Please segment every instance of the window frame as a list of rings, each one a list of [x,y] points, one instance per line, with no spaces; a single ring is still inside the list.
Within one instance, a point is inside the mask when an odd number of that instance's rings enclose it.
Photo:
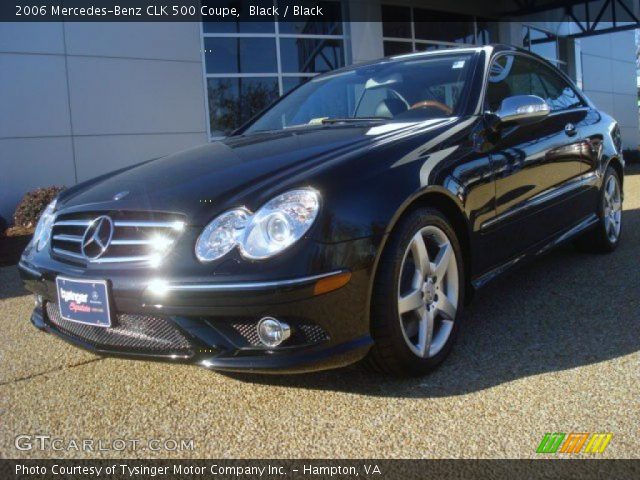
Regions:
[[[583,105],[561,110],[550,111],[549,115],[563,114],[569,112],[593,108],[592,104],[579,88],[575,84],[570,78],[547,60],[531,52],[518,50],[510,50],[506,51],[500,51],[491,55],[484,74],[484,79],[482,97],[480,104],[480,108],[481,114],[488,112],[485,108],[487,95],[489,86],[489,79],[492,63],[501,57],[510,55],[523,57],[528,59],[541,66],[543,70],[548,70],[553,75],[555,75],[566,83],[574,91],[576,95],[581,101]]]
[[[288,78],[312,78],[325,72],[312,73],[308,72],[284,72],[282,65],[280,40],[288,38],[295,39],[341,40],[343,45],[344,66],[348,66],[350,59],[350,54],[347,41],[349,37],[348,28],[346,3],[342,0],[334,0],[340,4],[342,21],[340,22],[342,34],[336,35],[308,34],[288,33],[280,33],[279,17],[274,17],[274,31],[257,33],[241,32],[208,33],[204,31],[204,21],[199,21],[200,39],[200,49],[202,66],[206,127],[209,141],[221,140],[227,136],[212,135],[210,111],[208,97],[208,78],[214,78],[234,79],[241,78],[277,78],[279,97],[276,102],[291,91],[285,93],[283,79]],[[243,73],[239,72],[231,73],[207,73],[205,43],[205,38],[267,38],[275,40],[276,58],[276,72],[269,72]],[[250,119],[249,122],[264,111],[263,110]],[[236,131],[245,125],[236,126]]]

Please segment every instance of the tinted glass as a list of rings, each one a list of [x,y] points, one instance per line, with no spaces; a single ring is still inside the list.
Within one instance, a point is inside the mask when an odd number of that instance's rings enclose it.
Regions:
[[[278,84],[277,77],[271,78],[211,78],[207,79],[211,135],[215,137],[226,135],[243,124],[274,101],[278,96]]]
[[[383,5],[381,10],[382,16],[383,36],[386,37],[407,38],[411,38],[411,13],[409,7],[402,7],[387,5]]]
[[[463,91],[468,79],[472,54],[444,54],[420,58],[357,67],[312,79],[293,92],[259,118],[247,131],[276,130],[294,126],[315,126],[325,118],[359,118],[375,116],[392,121],[420,121],[425,119],[447,117],[455,114]]]
[[[344,66],[344,49],[342,40],[326,39],[290,38],[281,38],[280,42],[282,71],[286,73],[295,73],[299,72],[310,73],[320,73],[335,69]]]
[[[509,96],[520,95],[536,95],[546,100],[553,111],[571,108],[582,105],[580,98],[571,86],[555,72],[545,65],[535,60],[519,55],[504,55],[499,57],[492,63],[486,97],[486,108],[492,111],[498,110],[502,101]]]
[[[207,73],[273,73],[277,72],[276,47],[275,38],[204,38],[206,69]]]
[[[579,107],[585,105],[575,90],[567,81],[560,77],[557,73],[546,67],[539,68],[539,75],[545,94],[544,98],[550,106],[552,111],[556,111]]]

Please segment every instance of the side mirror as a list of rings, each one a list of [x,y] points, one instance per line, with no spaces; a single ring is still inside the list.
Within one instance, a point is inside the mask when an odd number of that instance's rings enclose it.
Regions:
[[[534,95],[515,95],[504,99],[501,103],[499,110],[495,114],[498,118],[501,124],[508,123],[521,124],[525,124],[537,121],[547,116],[550,112],[550,108],[546,101],[539,97]]]

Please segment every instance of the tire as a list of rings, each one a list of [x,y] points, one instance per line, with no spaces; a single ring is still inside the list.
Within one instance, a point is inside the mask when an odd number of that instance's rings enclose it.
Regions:
[[[464,303],[465,272],[463,259],[459,241],[453,228],[445,216],[437,210],[424,208],[413,211],[403,218],[394,229],[382,254],[375,278],[371,306],[371,332],[375,343],[365,361],[375,370],[396,376],[420,376],[432,371],[449,355],[459,331],[461,309]],[[424,240],[425,250],[419,247],[419,238]],[[428,262],[418,260],[423,257],[426,250]]]
[[[600,193],[597,213],[598,217],[598,221],[595,227],[576,239],[575,245],[579,250],[594,253],[608,253],[614,251],[619,244],[622,230],[622,185],[618,173],[613,167],[609,166],[606,171]]]

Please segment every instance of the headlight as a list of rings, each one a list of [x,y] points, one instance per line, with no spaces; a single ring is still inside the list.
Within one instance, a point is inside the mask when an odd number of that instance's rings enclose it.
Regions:
[[[300,239],[309,229],[317,217],[319,206],[319,194],[310,188],[290,191],[280,195],[268,202],[254,214],[242,209],[231,210],[214,219],[203,231],[196,244],[196,257],[203,262],[214,261],[238,246],[243,257],[251,259],[265,259],[280,253]]]
[[[54,212],[57,200],[55,198],[44,210],[39,219],[34,233],[32,242],[36,249],[36,251],[41,251],[46,245],[50,239],[53,224],[55,217]]]
[[[236,209],[222,214],[207,225],[197,240],[195,253],[198,259],[202,262],[207,262],[215,260],[225,255],[237,245],[246,224],[249,213],[241,209]]]

